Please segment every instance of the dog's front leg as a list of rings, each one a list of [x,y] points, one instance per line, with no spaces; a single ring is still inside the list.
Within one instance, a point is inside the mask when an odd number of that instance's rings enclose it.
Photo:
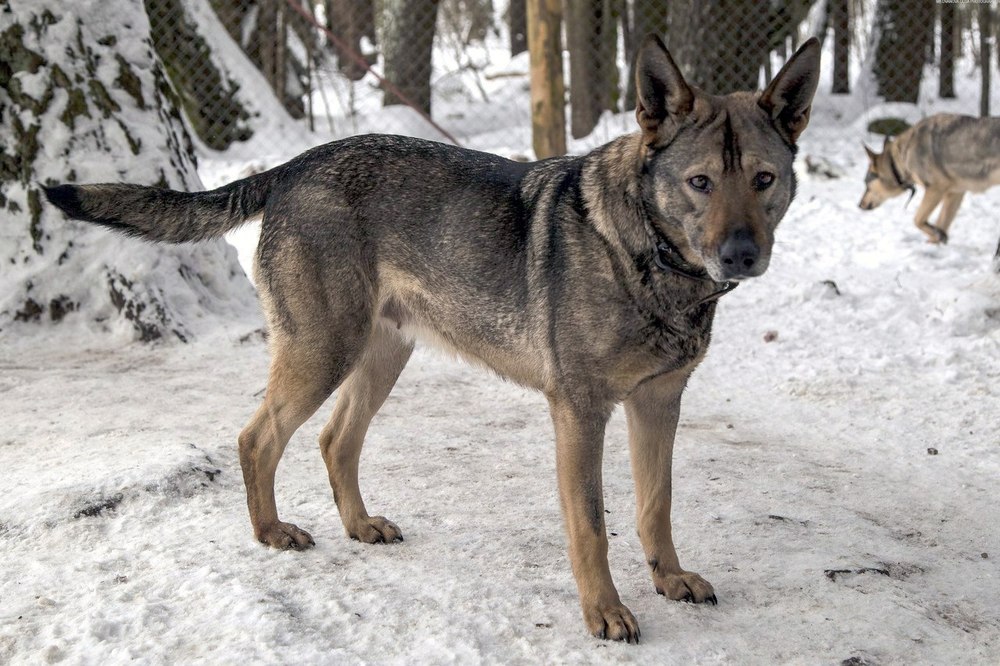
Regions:
[[[549,397],[556,436],[558,482],[562,509],[568,536],[570,558],[586,626],[595,637],[638,642],[639,630],[634,616],[621,602],[611,576],[607,558],[608,544],[605,527],[602,481],[602,455],[604,431],[611,406],[580,405],[577,401]]]
[[[916,212],[914,219],[915,224],[928,238],[929,243],[939,243],[946,242],[947,236],[939,229],[930,223],[929,220],[932,213],[944,197],[944,192],[933,188],[927,188]]]
[[[657,593],[674,600],[717,603],[713,587],[699,575],[681,569],[672,539],[671,520],[671,476],[673,444],[679,416],[681,397],[689,372],[678,372],[651,380],[638,388],[625,403],[629,435],[632,468],[636,487],[638,530]]]

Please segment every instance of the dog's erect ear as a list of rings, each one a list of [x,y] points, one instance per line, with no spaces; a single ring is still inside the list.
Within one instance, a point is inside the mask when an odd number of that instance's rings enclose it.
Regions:
[[[637,121],[643,131],[643,141],[648,145],[654,142],[662,125],[669,122],[676,125],[691,111],[694,101],[694,93],[685,81],[662,41],[655,35],[648,35],[638,51],[635,70],[636,74],[637,105],[636,112]]]
[[[884,137],[884,141],[882,151],[884,153],[887,151],[892,141],[891,137],[889,135],[885,135]]]
[[[879,155],[879,153],[877,153],[866,144],[863,143],[863,146],[871,162],[874,163]]]
[[[759,98],[758,103],[770,116],[775,125],[791,143],[795,143],[808,123],[813,98],[817,88],[820,69],[820,55],[821,49],[819,41],[815,37],[807,40],[785,64]]]

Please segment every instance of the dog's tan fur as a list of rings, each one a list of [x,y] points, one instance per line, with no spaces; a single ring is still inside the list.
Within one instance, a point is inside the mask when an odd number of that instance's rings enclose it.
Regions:
[[[869,161],[866,190],[859,204],[863,210],[870,210],[918,185],[924,188],[925,192],[914,217],[914,223],[926,236],[929,243],[946,243],[951,226],[966,193],[978,193],[1000,183],[1000,118],[980,118],[950,114],[938,114],[924,119],[903,132],[894,140],[886,138],[881,154],[865,145]],[[936,223],[930,223],[931,214],[940,206]]]
[[[638,623],[621,601],[611,578],[604,518],[601,464],[605,425],[615,405],[625,403],[636,489],[638,530],[656,591],[671,599],[715,603],[715,591],[705,579],[681,568],[671,534],[671,461],[682,390],[707,350],[717,299],[739,280],[760,275],[767,268],[776,227],[793,199],[795,143],[806,125],[818,76],[819,44],[810,39],[762,92],[711,97],[687,85],[662,43],[653,37],[641,48],[637,68],[639,132],[615,140],[589,154],[524,165],[479,153],[403,137],[356,137],[316,148],[280,167],[207,193],[177,193],[130,185],[60,186],[46,192],[67,214],[148,238],[176,243],[216,236],[263,209],[264,215],[255,273],[270,332],[272,359],[265,400],[238,438],[253,534],[262,542],[280,548],[305,548],[313,543],[309,533],[279,518],[274,495],[274,473],[290,436],[339,387],[334,413],[320,435],[320,447],[346,534],[367,543],[402,541],[401,529],[382,516],[369,516],[358,485],[358,462],[367,427],[402,371],[418,337],[547,395],[555,431],[559,494],[585,625],[596,636],[638,642]]]

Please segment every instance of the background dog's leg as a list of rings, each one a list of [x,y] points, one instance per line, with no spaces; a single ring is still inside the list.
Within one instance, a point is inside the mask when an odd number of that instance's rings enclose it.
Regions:
[[[639,632],[635,617],[621,602],[610,573],[607,556],[608,544],[605,528],[602,480],[602,454],[604,430],[610,411],[593,405],[581,406],[549,396],[550,406],[556,434],[557,470],[560,498],[568,535],[570,560],[577,584],[585,623],[589,631],[597,637],[638,643]]]
[[[928,222],[933,211],[941,201],[944,195],[942,191],[934,189],[927,189],[918,207],[914,220],[915,225],[928,236],[929,243],[938,243],[943,241],[939,230]]]
[[[685,571],[680,567],[672,539],[671,524],[671,472],[673,444],[679,416],[681,397],[689,372],[679,372],[652,380],[639,387],[625,403],[629,435],[632,468],[636,487],[638,531],[657,592],[675,600],[717,603],[712,586],[697,574]]]
[[[408,360],[414,344],[381,327],[376,327],[360,360],[343,384],[338,394],[333,414],[320,436],[320,447],[343,524],[350,537],[368,543],[402,541],[402,534],[395,524],[381,516],[369,516],[360,493],[358,481],[358,465],[364,439],[370,422],[387,397]]]
[[[994,272],[1000,273],[1000,241],[998,241],[997,248],[993,260],[993,266]]]
[[[940,211],[935,225],[942,235],[941,242],[947,243],[949,230],[952,223],[965,196],[965,192],[950,192],[944,196]]]

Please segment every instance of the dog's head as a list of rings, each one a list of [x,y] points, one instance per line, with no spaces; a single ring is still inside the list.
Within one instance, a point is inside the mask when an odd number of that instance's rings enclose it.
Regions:
[[[743,92],[722,96],[711,96],[687,84],[662,42],[655,36],[648,37],[636,56],[637,121],[642,129],[645,196],[658,213],[658,230],[678,246],[688,259],[703,265],[713,280],[735,280],[762,275],[769,263],[775,230],[795,194],[795,179],[792,167],[797,140],[807,125],[819,74],[820,45],[814,38],[807,41],[791,58],[762,93]]]
[[[887,200],[908,191],[908,187],[902,183],[893,165],[891,156],[889,152],[891,141],[887,136],[881,153],[876,152],[865,144],[864,147],[869,159],[869,163],[865,178],[866,189],[858,206],[863,210],[871,210],[879,206]]]

